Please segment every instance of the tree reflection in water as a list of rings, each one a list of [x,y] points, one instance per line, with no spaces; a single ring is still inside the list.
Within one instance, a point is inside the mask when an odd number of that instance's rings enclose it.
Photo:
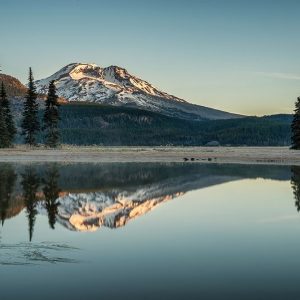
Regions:
[[[25,172],[21,174],[22,179],[21,184],[23,189],[23,193],[24,201],[27,213],[29,232],[29,239],[31,242],[33,235],[34,227],[37,213],[38,213],[36,208],[37,206],[38,197],[37,196],[38,190],[40,183],[40,179],[35,169],[35,168],[31,167],[31,166],[26,168]]]
[[[4,164],[0,169],[0,217],[2,225],[3,227],[6,217],[7,219],[7,215],[10,204],[11,199],[12,201],[12,196],[17,178],[17,174],[15,172],[13,167],[9,164]]]
[[[126,225],[129,220],[141,216],[159,205],[191,190],[195,190],[218,184],[249,178],[263,178],[286,181],[291,179],[297,209],[300,213],[300,167],[292,167],[292,179],[290,166],[273,166],[251,165],[247,166],[229,165],[187,164],[138,163],[134,164],[31,164],[30,166],[13,164],[0,164],[0,216],[2,225],[6,219],[16,216],[25,208],[28,221],[29,241],[33,239],[34,228],[37,214],[47,215],[50,229],[55,229],[58,223],[71,230],[95,230],[101,227],[115,228]]]
[[[298,212],[300,212],[300,166],[294,166],[290,168],[292,173],[291,178],[291,183],[293,191],[295,201],[295,205],[297,209]]]
[[[50,228],[55,229],[56,217],[58,210],[59,203],[58,201],[60,189],[58,188],[59,173],[58,169],[56,165],[51,165],[46,168],[45,176],[40,176],[35,168],[31,167],[26,168],[24,173],[21,174],[22,179],[21,184],[22,185],[24,202],[26,208],[28,220],[29,230],[29,239],[31,242],[33,235],[35,222],[37,213],[38,213],[37,206],[39,201],[43,201],[43,205],[47,211]],[[40,187],[42,190],[40,191]]]
[[[60,191],[59,186],[58,188],[59,173],[57,165],[53,165],[48,167],[46,171],[45,176],[42,181],[44,185],[43,190],[45,201],[44,205],[47,211],[48,216],[48,220],[50,228],[55,229],[56,217],[58,213],[58,207],[60,204],[58,200]]]

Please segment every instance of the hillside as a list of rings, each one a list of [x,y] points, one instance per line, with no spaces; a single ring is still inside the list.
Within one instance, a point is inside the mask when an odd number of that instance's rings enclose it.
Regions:
[[[25,96],[27,89],[18,79],[9,75],[4,74],[0,74],[0,83],[3,82],[5,86],[7,93],[7,94],[9,97],[20,96]]]

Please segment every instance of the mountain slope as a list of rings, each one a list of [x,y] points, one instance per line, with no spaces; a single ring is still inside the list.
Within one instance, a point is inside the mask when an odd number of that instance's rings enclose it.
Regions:
[[[42,94],[47,93],[48,86],[51,80],[54,80],[59,96],[69,101],[81,101],[98,103],[119,106],[128,106],[140,108],[164,114],[170,116],[193,120],[214,119],[227,119],[240,117],[239,115],[233,114],[202,106],[191,104],[181,99],[156,89],[153,85],[130,74],[125,69],[115,66],[111,66],[106,68],[102,68],[94,64],[89,64],[73,63],[66,66],[48,78],[36,81],[37,91]]]
[[[27,89],[18,79],[9,75],[4,74],[0,74],[0,83],[3,82],[6,89],[7,95],[10,97],[18,96],[22,96],[22,97],[26,95]]]

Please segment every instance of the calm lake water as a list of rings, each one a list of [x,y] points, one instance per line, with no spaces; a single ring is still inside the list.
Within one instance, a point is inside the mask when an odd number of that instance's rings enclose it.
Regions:
[[[34,164],[28,165],[0,164],[0,217],[3,225],[0,231],[0,273],[1,299],[198,299],[299,299],[300,289],[300,179],[300,167],[248,165],[187,164],[133,164]]]

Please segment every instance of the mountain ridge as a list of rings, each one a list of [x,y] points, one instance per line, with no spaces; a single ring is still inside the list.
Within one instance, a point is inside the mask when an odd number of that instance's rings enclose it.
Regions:
[[[59,96],[69,101],[91,102],[116,106],[127,106],[144,109],[184,119],[194,120],[217,119],[229,119],[242,117],[241,115],[230,113],[215,109],[190,103],[177,97],[161,91],[148,82],[130,74],[126,69],[114,65],[103,68],[95,64],[79,63],[70,63],[52,75],[44,79],[35,81],[38,93],[43,94],[47,93],[50,81],[54,80],[57,90]]]

